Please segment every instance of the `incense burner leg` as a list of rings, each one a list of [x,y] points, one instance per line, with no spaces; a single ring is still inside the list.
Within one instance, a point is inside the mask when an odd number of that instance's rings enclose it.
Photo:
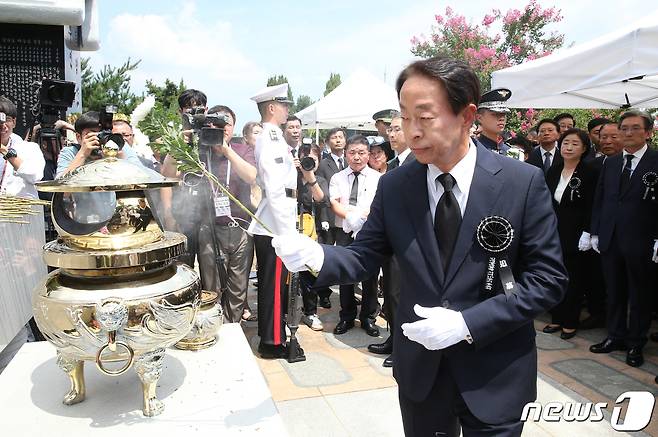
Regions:
[[[62,370],[68,374],[71,384],[71,390],[64,396],[63,403],[67,405],[72,405],[81,402],[85,399],[86,392],[84,376],[84,361],[75,359],[58,351],[57,360],[57,364]]]
[[[143,398],[143,415],[150,417],[158,415],[164,410],[164,406],[163,402],[157,399],[156,392],[156,387],[162,371],[162,365],[165,353],[164,348],[160,348],[153,351],[148,352],[136,358],[134,363],[136,372],[142,382]]]

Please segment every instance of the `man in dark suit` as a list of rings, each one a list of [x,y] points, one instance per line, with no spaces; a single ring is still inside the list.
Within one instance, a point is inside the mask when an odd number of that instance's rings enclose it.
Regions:
[[[523,405],[536,399],[537,359],[533,318],[562,300],[567,280],[548,189],[541,172],[532,166],[492,153],[469,139],[469,130],[475,118],[480,93],[478,77],[465,62],[439,57],[411,63],[396,80],[405,136],[417,160],[381,177],[368,219],[354,243],[347,247],[321,246],[304,236],[290,235],[275,238],[272,245],[291,270],[318,269],[317,283],[353,282],[373,275],[385,257],[395,254],[400,265],[402,287],[396,322],[394,375],[399,385],[399,399],[406,436],[459,435],[460,424],[464,436],[520,436]],[[489,258],[495,255],[494,266],[507,265],[511,270],[498,270],[505,278],[505,287],[497,281],[491,293],[484,292]],[[493,234],[501,236],[507,248],[496,255],[484,250]],[[496,230],[484,225],[477,239],[479,223],[497,222]]]
[[[562,158],[557,146],[557,141],[560,135],[560,127],[557,122],[551,119],[543,119],[538,124],[539,146],[535,147],[530,154],[526,162],[542,169],[545,176],[550,168],[562,166]]]
[[[628,350],[626,360],[627,365],[638,367],[644,363],[643,351],[651,321],[652,297],[655,285],[658,242],[658,152],[647,147],[647,141],[653,133],[653,118],[642,111],[630,110],[620,116],[619,129],[624,148],[623,153],[610,157],[604,162],[598,182],[592,217],[592,247],[601,254],[608,296],[607,316],[608,336],[603,342],[591,346],[590,351],[594,353],[608,353],[614,350]]]
[[[329,183],[333,175],[346,168],[347,164],[344,152],[346,141],[346,132],[341,128],[333,128],[327,133],[326,141],[329,146],[331,153],[325,158],[320,161],[316,174],[321,177]],[[334,213],[330,207],[326,206],[318,209],[319,220],[321,224],[320,229],[318,229],[318,242],[325,244],[329,244],[348,245],[352,238],[342,230],[341,226],[336,226],[336,218]],[[319,298],[319,304],[324,308],[331,308],[331,303],[329,298],[332,290],[328,287],[324,287],[317,290]]]
[[[384,300],[382,310],[388,323],[391,327],[395,326],[395,316],[399,302],[400,292],[400,274],[399,265],[395,256],[392,256],[383,263],[382,268],[382,288]],[[396,111],[392,113],[392,117],[388,132],[391,146],[398,155],[387,163],[387,172],[390,172],[398,168],[411,162],[415,161],[415,157],[409,148],[402,127],[402,121],[401,114]],[[393,339],[395,330],[392,328],[389,337],[382,343],[372,344],[368,345],[368,350],[373,353],[380,354],[388,354],[383,363],[383,367],[392,367],[394,363],[393,350]]]

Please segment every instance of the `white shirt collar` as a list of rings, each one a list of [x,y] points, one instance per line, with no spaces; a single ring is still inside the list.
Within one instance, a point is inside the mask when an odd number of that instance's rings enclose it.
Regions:
[[[543,148],[544,147],[540,145],[539,148],[540,146],[541,157],[544,158],[546,152],[549,152],[553,158],[557,149],[557,144],[555,144],[555,145],[550,151]]]
[[[337,156],[332,151],[330,155],[336,163],[337,165],[339,161],[338,161],[339,159],[342,160],[345,165],[346,165],[344,157],[344,155],[342,156]]]
[[[648,148],[647,144],[644,145],[644,146],[637,151],[633,153],[634,158],[633,159],[633,160],[637,159],[639,161],[642,157]],[[625,161],[625,157],[630,154],[624,149],[623,151],[624,163]]]
[[[477,148],[471,140],[467,154],[448,172],[453,176],[456,181],[457,186],[461,192],[468,192],[471,184],[476,164]],[[428,176],[431,180],[436,181],[436,178],[444,172],[433,164],[428,164]]]
[[[400,165],[402,165],[407,158],[411,152],[411,150],[409,147],[402,152],[398,154],[398,160]]]

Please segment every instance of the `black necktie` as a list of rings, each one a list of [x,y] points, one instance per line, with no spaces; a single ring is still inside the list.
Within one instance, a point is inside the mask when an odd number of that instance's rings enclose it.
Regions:
[[[358,176],[361,172],[353,172],[354,178],[351,188],[351,190],[349,200],[349,205],[355,206],[357,205],[358,189]]]
[[[551,159],[550,161],[551,155],[551,153],[549,152],[545,152],[544,154],[543,169],[544,173],[547,173],[550,168],[551,164]]]
[[[444,272],[446,271],[451,257],[462,219],[459,205],[453,191],[455,180],[449,173],[445,173],[438,176],[437,179],[443,186],[444,192],[437,204],[434,222],[434,228]]]
[[[339,158],[338,161],[338,166],[339,170],[343,170],[345,168],[343,162],[343,158]]]
[[[623,168],[620,183],[620,193],[624,193],[630,183],[632,167],[631,166],[634,155],[630,154],[625,155],[626,161],[625,165]]]

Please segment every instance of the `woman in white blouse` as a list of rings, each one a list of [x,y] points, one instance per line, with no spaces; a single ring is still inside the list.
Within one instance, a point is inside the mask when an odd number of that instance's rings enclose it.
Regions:
[[[553,204],[558,221],[558,227],[565,265],[569,274],[569,282],[567,291],[562,301],[551,310],[552,321],[542,331],[546,333],[561,331],[561,338],[566,339],[572,338],[576,334],[583,297],[583,286],[589,272],[589,263],[584,252],[589,249],[589,230],[592,206],[597,180],[597,172],[582,159],[588,154],[591,144],[587,132],[579,129],[569,129],[562,134],[558,142],[559,151],[564,161],[562,165],[552,167],[546,175],[546,180],[552,196]]]

